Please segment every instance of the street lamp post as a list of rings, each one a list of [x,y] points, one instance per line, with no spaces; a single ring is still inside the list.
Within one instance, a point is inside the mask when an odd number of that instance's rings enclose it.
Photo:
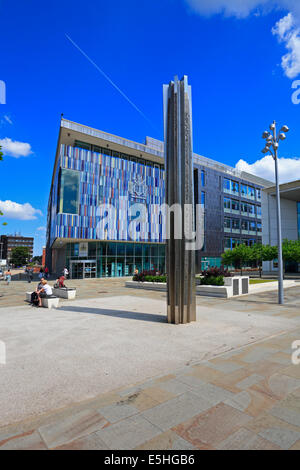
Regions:
[[[286,134],[289,130],[288,126],[283,126],[277,136],[276,124],[275,120],[270,126],[270,131],[272,132],[266,131],[264,132],[262,138],[266,139],[266,143],[265,147],[262,151],[262,153],[266,154],[270,153],[274,159],[275,165],[276,193],[277,216],[278,260],[278,300],[279,304],[284,304],[283,274],[282,240],[281,219],[280,194],[279,182],[278,165],[278,153],[279,141],[282,141],[286,139]]]

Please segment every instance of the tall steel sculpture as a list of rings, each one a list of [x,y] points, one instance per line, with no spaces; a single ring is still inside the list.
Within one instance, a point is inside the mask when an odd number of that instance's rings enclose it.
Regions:
[[[195,251],[188,248],[188,235],[192,233],[194,226],[194,212],[193,208],[194,198],[193,175],[192,124],[191,86],[188,85],[188,79],[185,75],[181,81],[177,77],[167,85],[163,85],[164,113],[165,152],[166,182],[166,202],[169,209],[168,216],[166,217],[167,241],[166,259],[168,282],[167,296],[168,318],[168,323],[181,324],[188,323],[196,320],[195,279]],[[179,211],[173,210],[176,204]]]

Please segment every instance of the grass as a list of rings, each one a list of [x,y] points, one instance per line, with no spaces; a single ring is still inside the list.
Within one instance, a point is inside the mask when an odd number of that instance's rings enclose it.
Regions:
[[[263,283],[274,282],[277,280],[273,279],[250,279],[250,285]]]

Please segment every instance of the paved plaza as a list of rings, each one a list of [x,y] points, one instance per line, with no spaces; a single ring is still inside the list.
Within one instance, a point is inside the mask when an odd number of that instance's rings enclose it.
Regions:
[[[286,306],[276,305],[276,292],[259,293],[230,300],[197,297],[197,322],[178,326],[167,324],[165,293],[124,288],[124,279],[105,279],[107,280],[68,281],[78,289],[78,299],[74,301],[62,301],[58,310],[37,309],[29,306],[19,299],[18,306],[11,305],[18,300],[5,293],[14,286],[0,286],[3,296],[0,301],[0,338],[7,345],[7,365],[0,365],[1,380],[0,399],[0,449],[249,449],[300,449],[300,366],[291,365],[292,342],[300,339],[300,296],[298,287],[286,289]],[[18,290],[28,291],[28,284],[19,280]]]

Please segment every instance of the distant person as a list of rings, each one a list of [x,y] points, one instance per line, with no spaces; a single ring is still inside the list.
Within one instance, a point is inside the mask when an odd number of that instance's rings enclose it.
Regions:
[[[43,287],[38,291],[37,292],[39,305],[37,306],[42,307],[42,298],[46,298],[52,295],[52,289],[45,279],[41,282],[41,283]]]
[[[49,270],[47,266],[45,268],[45,272],[44,270],[45,274],[45,278],[48,279],[49,277]]]
[[[11,281],[11,273],[10,269],[8,269],[5,274],[5,276],[6,284],[9,285]]]
[[[134,271],[134,275],[135,275],[139,274],[139,271],[137,267]]]
[[[66,280],[68,278],[69,272],[66,266],[63,271],[63,274]]]

